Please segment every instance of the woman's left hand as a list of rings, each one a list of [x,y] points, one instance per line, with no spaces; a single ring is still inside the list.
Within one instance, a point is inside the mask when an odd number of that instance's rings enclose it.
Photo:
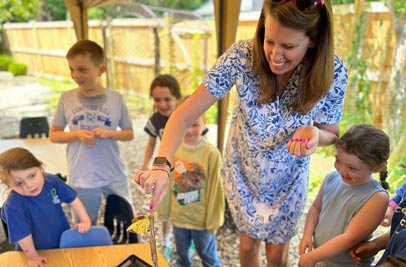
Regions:
[[[314,153],[318,147],[319,139],[319,129],[314,126],[300,126],[293,135],[291,139],[288,141],[287,146],[288,151],[293,155],[298,156],[308,156]]]

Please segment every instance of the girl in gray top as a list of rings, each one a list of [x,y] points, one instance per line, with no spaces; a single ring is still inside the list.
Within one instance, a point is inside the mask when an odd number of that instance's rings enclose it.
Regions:
[[[361,124],[352,126],[338,141],[336,147],[336,159],[334,164],[337,171],[333,172],[326,176],[314,201],[308,213],[302,239],[299,246],[299,252],[300,256],[299,267],[325,266],[332,267],[337,266],[341,267],[360,266],[355,264],[348,252],[350,248],[361,241],[370,239],[372,233],[380,223],[385,214],[388,201],[387,185],[385,181],[386,175],[386,166],[390,151],[389,138],[383,131],[370,125]],[[381,172],[381,184],[372,178],[372,173]],[[362,263],[369,265],[372,259],[367,260]]]

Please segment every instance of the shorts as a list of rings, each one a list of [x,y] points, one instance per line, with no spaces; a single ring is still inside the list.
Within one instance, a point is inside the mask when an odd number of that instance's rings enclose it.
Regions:
[[[78,188],[74,187],[78,194],[78,196],[82,202],[89,216],[91,221],[94,221],[98,219],[99,212],[100,212],[102,196],[106,199],[108,195],[114,194],[122,197],[127,200],[130,204],[133,209],[132,198],[131,193],[129,185],[127,178],[126,180],[112,183],[108,185],[102,187],[92,188]],[[78,222],[77,216],[73,213],[74,223]]]

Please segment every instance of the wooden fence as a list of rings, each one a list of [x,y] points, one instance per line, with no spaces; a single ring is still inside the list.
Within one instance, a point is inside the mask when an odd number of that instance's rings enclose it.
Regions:
[[[150,82],[157,73],[172,73],[181,81],[183,93],[192,93],[204,74],[216,60],[216,38],[213,21],[184,21],[180,23],[172,24],[169,17],[161,19],[114,19],[108,22],[104,21],[89,21],[89,38],[105,46],[108,71],[107,82],[112,88],[130,90],[143,94],[148,93]],[[12,54],[16,61],[27,64],[30,72],[35,75],[69,78],[70,76],[65,56],[66,52],[76,40],[73,25],[69,20],[60,22],[36,22],[4,24],[3,31],[3,37],[6,42],[6,47]],[[391,66],[394,43],[392,21],[389,13],[385,10],[368,12],[367,19],[360,60],[368,63],[368,74],[371,81],[383,80],[387,79]],[[336,53],[346,60],[352,48],[353,16],[352,12],[335,12]],[[237,39],[252,38],[255,32],[256,19],[240,21],[237,32]]]

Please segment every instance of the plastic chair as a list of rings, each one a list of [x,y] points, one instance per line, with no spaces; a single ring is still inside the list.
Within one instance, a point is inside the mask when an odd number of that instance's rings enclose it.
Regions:
[[[96,246],[111,245],[113,244],[109,233],[106,227],[102,226],[91,226],[90,230],[84,233],[80,233],[75,229],[71,228],[64,231],[61,236],[60,241],[60,248],[82,247],[89,246]]]
[[[104,218],[104,226],[108,229],[111,236],[114,244],[138,243],[138,238],[136,234],[127,232],[126,229],[132,224],[133,214],[132,208],[130,204],[123,198],[117,195],[110,195],[107,197]]]
[[[3,228],[5,236],[7,240],[9,239],[8,232],[8,228],[7,224],[2,218],[2,207],[0,207],[0,220],[2,223]]]
[[[34,139],[38,134],[38,138],[41,138],[43,134],[44,136],[48,138],[49,134],[49,126],[48,122],[47,117],[28,117],[30,118],[25,118],[21,119],[20,124],[20,138],[26,138],[30,135]]]

